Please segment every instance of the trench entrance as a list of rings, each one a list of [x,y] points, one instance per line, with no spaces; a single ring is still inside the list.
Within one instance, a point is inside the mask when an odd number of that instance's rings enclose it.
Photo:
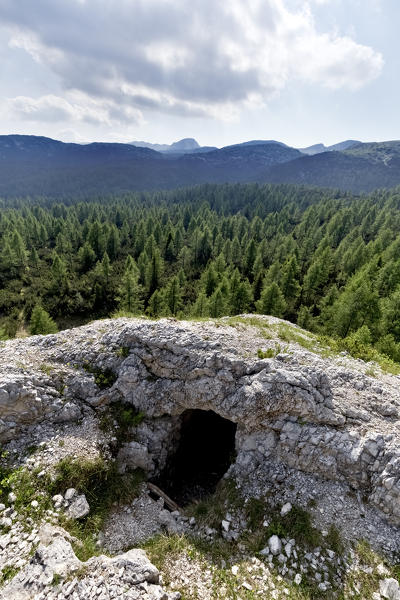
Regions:
[[[214,412],[194,409],[184,411],[181,417],[180,435],[177,447],[168,460],[164,470],[154,483],[164,490],[171,498],[182,507],[194,501],[199,500],[215,492],[216,486],[234,460],[235,454],[235,444],[236,424],[218,415]]]

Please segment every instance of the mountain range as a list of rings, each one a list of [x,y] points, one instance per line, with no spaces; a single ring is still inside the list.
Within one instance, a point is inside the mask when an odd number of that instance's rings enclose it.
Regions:
[[[350,140],[328,147],[321,144],[301,149],[293,148],[274,140],[254,140],[221,148],[202,147],[190,137],[170,145],[135,142],[130,144],[108,143],[72,144],[38,136],[4,135],[0,137],[0,197],[31,196],[41,195],[59,197],[115,193],[137,190],[169,189],[203,183],[250,182],[294,183],[347,190],[358,193],[380,188],[400,185],[400,141],[365,143]]]

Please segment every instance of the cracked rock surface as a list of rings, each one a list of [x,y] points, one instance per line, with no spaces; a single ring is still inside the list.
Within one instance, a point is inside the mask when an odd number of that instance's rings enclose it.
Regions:
[[[178,440],[182,414],[189,409],[211,410],[236,424],[236,457],[228,472],[249,497],[261,497],[269,493],[281,504],[316,505],[312,515],[322,528],[334,523],[354,537],[367,537],[373,545],[389,554],[400,552],[400,377],[382,372],[376,364],[372,367],[347,355],[323,355],[317,341],[304,347],[297,342],[281,342],[278,329],[282,323],[312,342],[307,333],[275,317],[245,317],[205,322],[179,322],[173,319],[154,321],[135,319],[104,320],[53,335],[14,340],[2,343],[0,349],[0,440],[19,463],[22,448],[43,444],[39,466],[45,470],[66,456],[92,458],[108,452],[115,440],[112,426],[105,431],[99,428],[100,421],[116,401],[133,406],[144,418],[136,425],[134,438],[125,441],[117,454],[120,472],[138,467],[150,478],[161,472]],[[123,548],[123,528],[110,516],[108,548]],[[25,598],[23,571],[9,585],[16,585],[15,598]],[[45,573],[43,558],[48,550],[37,550],[30,564]],[[257,349],[274,351],[272,358],[258,359]],[[106,386],[101,385],[96,373],[111,375]],[[84,515],[88,509],[82,497],[76,514]],[[25,467],[34,468],[36,458],[23,460]],[[145,579],[140,585],[147,589],[157,584]],[[167,598],[151,594],[125,597]],[[140,527],[130,539],[140,539]],[[69,540],[64,540],[63,547],[67,552]],[[82,587],[79,591],[82,597],[87,595]],[[123,517],[129,522],[131,512]]]

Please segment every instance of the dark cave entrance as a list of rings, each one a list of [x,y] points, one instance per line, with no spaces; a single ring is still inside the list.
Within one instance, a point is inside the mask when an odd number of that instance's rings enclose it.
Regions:
[[[219,481],[226,472],[233,461],[235,456],[235,444],[236,424],[218,415],[214,412],[196,409],[191,409],[184,412],[181,417],[180,435],[177,447],[169,459],[165,468],[159,478],[154,481],[169,496],[182,507],[191,502],[202,499],[214,492]]]

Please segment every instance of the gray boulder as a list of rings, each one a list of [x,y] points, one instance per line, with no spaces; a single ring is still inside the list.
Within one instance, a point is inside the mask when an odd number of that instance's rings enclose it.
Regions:
[[[80,519],[88,515],[90,511],[90,507],[88,503],[84,494],[82,494],[74,498],[68,509],[66,513],[69,518],[74,519]]]

